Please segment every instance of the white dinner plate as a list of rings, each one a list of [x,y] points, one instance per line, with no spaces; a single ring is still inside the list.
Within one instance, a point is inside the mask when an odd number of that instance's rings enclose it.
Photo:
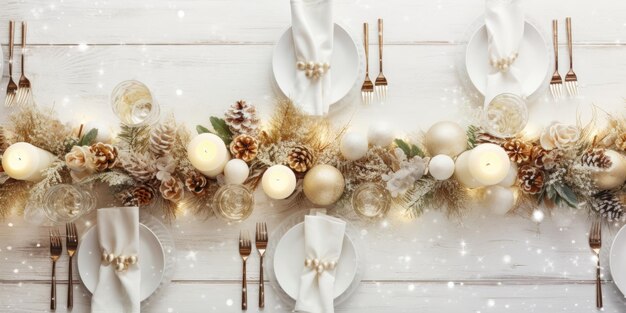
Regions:
[[[550,60],[551,54],[545,41],[539,30],[526,20],[524,30],[524,34],[519,51],[519,56],[514,65],[520,70],[521,74],[520,81],[522,90],[525,96],[530,96],[542,87],[545,83],[550,70]],[[471,36],[467,46],[465,58],[465,64],[468,75],[473,85],[481,94],[485,94],[487,82],[487,76],[490,68],[487,47],[488,43],[486,27],[483,23]]]
[[[346,30],[335,23],[334,32],[333,52],[331,60],[331,85],[330,104],[336,103],[345,97],[357,84],[360,75],[363,53],[360,53],[360,46],[350,35]],[[296,57],[295,53],[291,26],[281,37],[275,47],[272,61],[274,77],[277,84],[282,93],[287,97],[293,96],[296,72]]]
[[[139,232],[139,252],[138,256],[141,273],[140,295],[141,301],[145,300],[156,291],[162,281],[165,268],[165,256],[163,248],[157,237],[149,228],[140,223]],[[78,270],[80,278],[85,287],[93,294],[97,284],[101,261],[101,253],[98,239],[97,226],[89,228],[80,241],[80,244],[78,248],[77,259]]]
[[[304,221],[293,227],[286,232],[277,245],[274,256],[274,268],[276,279],[281,287],[292,299],[296,299],[299,291],[300,277],[302,274],[305,258],[304,243]],[[344,238],[342,251],[336,269],[336,278],[334,288],[334,297],[336,298],[346,291],[356,277],[357,267],[358,266],[356,249],[351,239],[346,234]]]
[[[626,296],[626,230],[626,226],[623,226],[618,232],[613,241],[610,252],[610,268],[611,274],[616,285],[621,292]]]

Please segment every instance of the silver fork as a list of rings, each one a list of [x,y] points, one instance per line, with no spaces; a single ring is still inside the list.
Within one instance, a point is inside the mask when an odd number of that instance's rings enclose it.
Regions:
[[[259,308],[264,308],[264,273],[263,264],[264,256],[268,242],[267,224],[264,222],[256,224],[256,234],[255,239],[256,247],[259,253],[260,257],[260,267],[259,290]]]
[[[550,83],[550,89],[553,99],[558,100],[562,95],[562,86],[563,84],[562,79],[558,71],[558,23],[557,19],[552,21],[553,33],[553,42],[555,61],[555,71],[552,76]]]
[[[69,258],[68,283],[67,306],[68,310],[73,308],[73,290],[72,259],[77,249],[78,244],[78,240],[77,229],[75,223],[66,223],[66,248]]]
[[[364,41],[366,64],[366,68],[365,79],[362,86],[361,90],[361,94],[363,102],[367,105],[373,102],[374,86],[369,76],[369,32],[368,23],[364,23]]]
[[[388,87],[388,83],[383,73],[383,20],[378,18],[378,31],[379,53],[379,74],[375,81],[375,91],[377,95],[380,102],[382,103],[386,100]]]
[[[246,231],[241,231],[239,238],[239,252],[243,262],[243,268],[242,273],[243,271],[242,286],[242,310],[247,310],[247,291],[246,266],[246,262],[251,252],[251,243],[249,233]]]
[[[56,262],[60,257],[62,253],[62,245],[61,236],[57,228],[49,231],[50,241],[50,255],[52,262],[51,290],[50,308],[52,311],[56,310]]]
[[[26,41],[26,37],[27,27],[26,22],[22,22],[21,35],[22,33],[21,50],[21,74],[18,85],[19,88],[17,92],[17,99],[16,103],[19,105],[25,105],[31,103],[32,95],[31,82],[25,77],[25,61]]]
[[[18,88],[16,84],[12,79],[13,69],[13,65],[14,35],[14,28],[15,22],[10,20],[9,25],[9,79],[6,91],[5,104],[6,107],[11,107],[15,104],[15,100],[16,94]]]
[[[602,294],[600,274],[600,260],[601,238],[601,226],[600,219],[596,218],[593,222],[589,234],[589,244],[591,249],[595,254],[597,258],[596,277],[596,304],[597,308],[603,308],[602,298]]]
[[[570,65],[569,70],[565,77],[565,85],[568,92],[570,96],[574,97],[578,95],[578,83],[576,74],[574,73],[573,66],[572,32],[571,27],[571,17],[566,17],[566,27],[568,39],[568,43],[569,57]]]

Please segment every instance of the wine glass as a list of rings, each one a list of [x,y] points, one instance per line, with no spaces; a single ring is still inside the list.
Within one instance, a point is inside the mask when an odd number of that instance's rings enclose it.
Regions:
[[[111,103],[113,111],[118,117],[122,123],[128,126],[135,127],[149,125],[157,121],[160,112],[160,108],[154,96],[146,85],[136,80],[130,80],[119,83],[113,90],[111,96]]]
[[[376,183],[370,183],[372,182],[362,184],[356,188],[352,195],[351,201],[353,208],[358,215],[365,218],[372,218],[383,217],[390,208],[391,196],[388,190],[383,185]]]
[[[231,221],[238,221],[243,220],[250,216],[253,210],[254,202],[254,197],[250,189],[242,185],[236,184],[228,184],[219,188],[213,199],[213,208],[216,215],[224,219]]]
[[[487,104],[484,110],[482,118],[482,124],[486,131],[492,135],[502,138],[512,137],[524,129],[528,121],[529,116],[527,107],[524,99],[517,95],[509,93],[504,93],[496,96]]]
[[[53,222],[57,224],[67,223],[73,221],[86,214],[95,208],[96,204],[96,200],[93,194],[88,190],[79,186],[68,184],[59,184],[51,187],[45,193],[43,202],[44,211],[47,217]]]

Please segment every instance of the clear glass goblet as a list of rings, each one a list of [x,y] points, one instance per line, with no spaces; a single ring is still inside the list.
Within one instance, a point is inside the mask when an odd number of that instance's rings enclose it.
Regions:
[[[362,217],[371,218],[383,217],[390,208],[391,196],[388,190],[383,185],[376,183],[364,183],[357,187],[357,189],[353,192],[351,200],[352,206],[356,213]]]
[[[148,125],[157,121],[160,113],[160,108],[154,96],[146,85],[136,80],[130,80],[119,83],[113,90],[111,96],[111,103],[113,111],[124,125],[134,127]]]
[[[44,196],[43,208],[46,215],[51,221],[57,224],[67,223],[73,221],[86,214],[95,208],[96,204],[96,199],[90,191],[82,187],[68,184],[61,184],[50,187],[47,191]]]
[[[250,189],[242,185],[234,184],[229,184],[220,187],[214,196],[213,201],[213,208],[216,215],[226,220],[233,221],[240,221],[249,217],[253,211],[254,201],[254,196]]]
[[[529,116],[527,107],[524,99],[517,95],[509,93],[503,93],[493,98],[485,107],[482,118],[482,124],[486,131],[492,135],[503,138],[513,137],[524,129],[528,121]]]

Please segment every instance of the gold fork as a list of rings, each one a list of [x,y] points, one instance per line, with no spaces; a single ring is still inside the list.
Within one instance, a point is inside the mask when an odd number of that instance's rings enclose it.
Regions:
[[[78,243],[77,229],[75,223],[66,223],[66,248],[69,258],[68,284],[67,307],[68,309],[72,309],[73,305],[73,290],[72,259],[77,249]]]
[[[251,252],[251,243],[249,233],[246,231],[241,231],[239,238],[239,252],[243,262],[243,268],[242,273],[243,271],[242,286],[242,310],[247,310],[247,291],[246,268],[246,262]]]
[[[364,31],[364,43],[366,63],[366,68],[365,79],[362,86],[361,90],[361,94],[363,102],[367,105],[373,102],[374,86],[372,82],[369,77],[369,32],[368,23],[363,23]]]
[[[256,223],[256,236],[255,240],[256,246],[260,256],[260,267],[259,290],[259,308],[264,308],[264,275],[263,264],[264,256],[267,246],[268,242],[268,238],[267,227],[265,222],[261,223]]]
[[[380,102],[384,102],[387,96],[387,92],[388,84],[386,79],[383,73],[383,20],[378,18],[378,31],[379,53],[379,74],[375,81],[375,85],[376,93]]]
[[[16,84],[12,79],[13,69],[13,65],[14,35],[14,28],[15,22],[10,20],[9,25],[9,79],[6,91],[5,106],[10,107],[14,106],[16,94],[18,88]]]
[[[593,221],[591,229],[589,233],[589,244],[591,249],[595,254],[597,259],[596,276],[596,304],[597,308],[603,308],[602,295],[600,273],[600,260],[601,238],[601,225],[600,220],[601,219],[597,218]]]
[[[31,82],[25,77],[25,61],[26,41],[26,37],[27,27],[26,22],[22,22],[21,35],[22,33],[21,52],[21,74],[18,85],[19,88],[17,92],[17,99],[16,104],[21,105],[29,104],[32,96]]]
[[[550,83],[550,90],[552,95],[555,100],[559,99],[562,95],[562,79],[558,71],[558,21],[554,19],[552,24],[553,28],[553,42],[555,61],[555,71],[552,76]]]
[[[573,69],[573,59],[572,38],[571,21],[571,17],[566,17],[566,27],[568,39],[568,43],[569,57],[570,65],[569,70],[565,77],[565,85],[567,90],[570,96],[574,97],[578,95],[578,84],[577,77]]]
[[[50,308],[52,311],[56,310],[56,262],[60,257],[62,253],[62,243],[61,236],[57,228],[49,231],[50,239],[50,255],[52,262],[51,290],[51,297]]]

